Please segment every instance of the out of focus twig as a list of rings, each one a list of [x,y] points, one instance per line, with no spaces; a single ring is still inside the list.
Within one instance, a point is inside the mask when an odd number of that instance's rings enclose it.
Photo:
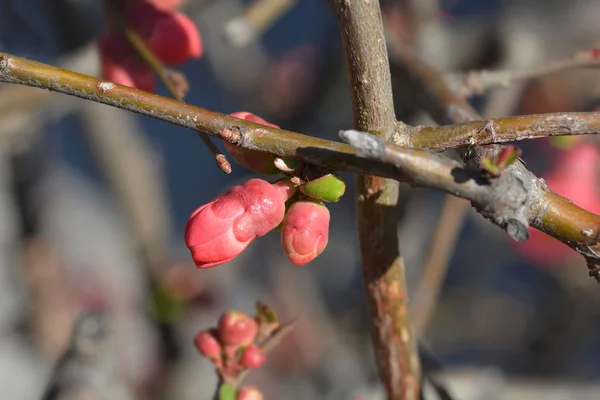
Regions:
[[[163,63],[158,59],[134,30],[129,27],[124,27],[123,34],[131,46],[142,60],[158,75],[173,98],[183,103],[185,95],[189,89],[189,85],[185,76],[179,72],[165,67]],[[231,166],[226,157],[217,147],[213,142],[209,136],[202,132],[197,131],[197,133],[211,153],[214,158],[219,169],[226,174],[231,173]]]
[[[468,208],[468,203],[457,197],[446,195],[443,207],[437,225],[429,242],[429,248],[421,277],[413,303],[412,311],[414,330],[420,336],[424,333],[434,311],[444,278],[465,216]]]
[[[237,17],[229,21],[225,25],[224,34],[227,40],[232,44],[238,47],[243,47],[262,35],[271,26],[284,14],[296,4],[298,0],[253,0],[242,16]]]
[[[447,75],[449,85],[461,96],[468,97],[476,95],[481,95],[494,88],[507,87],[513,83],[519,81],[538,78],[546,75],[575,69],[596,68],[600,67],[600,48],[587,51],[579,52],[573,57],[566,59],[552,62],[542,66],[519,70],[492,70],[472,71],[466,74]]]

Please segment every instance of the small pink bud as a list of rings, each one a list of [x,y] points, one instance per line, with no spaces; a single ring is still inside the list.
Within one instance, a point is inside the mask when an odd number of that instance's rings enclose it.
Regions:
[[[278,168],[274,165],[275,157],[269,153],[258,151],[245,149],[224,141],[224,144],[227,150],[238,163],[249,169],[262,174],[275,174],[280,172]],[[279,126],[272,124],[253,114],[248,112],[237,112],[230,114],[233,117],[241,119],[276,128],[279,128]]]
[[[249,346],[254,340],[258,331],[258,327],[256,321],[251,317],[240,311],[233,310],[227,312],[221,316],[218,325],[219,336],[223,343],[228,346]]]
[[[132,27],[139,33],[156,56],[165,63],[171,65],[179,65],[191,58],[198,58],[202,56],[203,50],[201,37],[197,27],[191,19],[185,15],[167,7],[159,8],[155,2],[143,1],[138,1],[131,4],[127,11],[127,18]]]
[[[265,355],[263,351],[260,347],[255,344],[251,344],[242,352],[241,362],[244,367],[249,368],[259,368],[265,363],[266,359]]]
[[[263,400],[263,396],[261,392],[255,387],[251,386],[245,386],[237,392],[236,399],[237,400]]]
[[[294,194],[295,189],[290,181],[281,181],[275,184],[258,179],[251,179],[242,185],[233,187],[230,191],[219,196],[207,204],[197,209],[189,218],[185,230],[185,240],[197,268],[211,268],[228,261],[240,254],[255,238],[264,235],[279,225],[283,219],[285,212],[285,201]]]
[[[329,210],[321,203],[305,200],[301,200],[291,205],[283,221],[282,228],[282,245],[284,252],[293,264],[298,265],[303,265],[313,260],[323,252],[328,242],[328,233],[330,218]]]
[[[206,357],[212,360],[220,359],[221,355],[221,346],[214,334],[208,331],[201,331],[196,335],[194,339],[194,343],[199,352]]]

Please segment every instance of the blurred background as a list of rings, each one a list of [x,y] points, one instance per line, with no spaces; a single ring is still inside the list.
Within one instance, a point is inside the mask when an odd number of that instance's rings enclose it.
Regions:
[[[225,177],[194,132],[97,104],[29,88],[1,84],[0,88],[0,399],[38,399],[52,377],[53,367],[67,346],[74,318],[99,307],[108,311],[110,345],[100,351],[111,374],[110,387],[137,399],[211,399],[217,381],[211,364],[194,350],[192,339],[196,332],[214,326],[220,314],[233,307],[250,313],[259,299],[274,307],[283,321],[301,316],[297,327],[270,356],[267,367],[252,373],[247,380],[259,386],[267,399],[383,399],[371,352],[354,219],[353,178],[347,175],[348,194],[330,208],[332,219],[328,248],[314,263],[294,268],[282,253],[277,233],[263,237],[226,265],[210,270],[196,270],[183,241],[184,222],[194,209],[254,175],[232,161],[233,172]],[[443,377],[455,399],[600,399],[600,299],[596,282],[588,278],[584,260],[556,241],[534,233],[530,242],[518,247],[465,203],[431,191],[403,187],[400,197],[405,219],[399,228],[416,328],[432,362],[444,365]],[[231,20],[242,17],[252,2],[235,0],[187,0],[181,7],[198,24],[204,43],[204,58],[186,63],[181,69],[191,83],[187,102],[221,112],[249,111],[287,129],[337,141],[337,130],[352,127],[350,94],[336,18],[324,0],[287,1],[286,11],[254,38],[231,38],[225,28]],[[589,0],[381,0],[388,31],[412,46],[425,61],[453,75],[476,69],[526,69],[569,57],[600,45],[600,2]],[[91,75],[100,74],[96,41],[105,28],[101,2],[93,0],[0,0],[0,50]],[[545,112],[594,110],[600,103],[600,71],[590,70],[558,73],[500,88],[471,99],[485,117]],[[596,189],[600,159],[594,137],[577,140],[520,142],[528,167],[547,178],[551,188],[598,213],[600,202]],[[416,96],[400,81],[394,83],[397,118],[412,124],[434,124],[412,99]]]

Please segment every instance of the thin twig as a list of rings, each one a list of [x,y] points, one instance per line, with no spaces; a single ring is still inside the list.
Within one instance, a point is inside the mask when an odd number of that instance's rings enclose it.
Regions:
[[[164,65],[154,54],[135,31],[129,27],[124,27],[122,31],[125,38],[137,54],[154,72],[161,80],[173,98],[179,101],[183,102],[189,87],[187,80],[184,75],[176,71],[166,68]],[[219,169],[226,174],[231,173],[231,166],[226,157],[211,140],[209,136],[204,132],[196,131],[214,158]]]
[[[490,70],[472,71],[466,74],[447,75],[449,85],[455,90],[458,95],[465,97],[469,97],[475,95],[481,95],[492,89],[503,87],[505,88],[518,81],[533,79],[552,74],[576,69],[595,68],[600,67],[600,59],[597,48],[593,50],[580,52],[573,57],[562,60],[555,61],[542,66],[519,70]]]
[[[416,293],[411,310],[415,332],[420,336],[425,332],[436,305],[443,281],[466,214],[468,203],[457,197],[445,195],[444,204],[438,220],[437,225],[429,242],[429,247],[421,278]]]
[[[248,7],[242,16],[237,17],[229,21],[225,25],[225,29],[224,33],[227,40],[232,44],[238,47],[244,47],[259,37],[279,19],[296,4],[298,0],[254,0]]]
[[[408,310],[408,296],[406,288],[404,262],[399,251],[398,238],[398,225],[401,214],[397,208],[399,184],[395,181],[375,176],[361,175],[357,177],[357,208],[358,230],[362,261],[363,280],[371,316],[370,327],[379,373],[390,400],[415,400],[419,397],[420,381],[420,366],[416,341],[413,335]],[[344,45],[353,103],[354,129],[370,133],[372,138],[387,139],[395,135],[400,141],[407,136],[407,126],[397,121],[395,117],[388,57],[385,42],[380,6],[378,1],[359,1],[335,0],[334,4]]]

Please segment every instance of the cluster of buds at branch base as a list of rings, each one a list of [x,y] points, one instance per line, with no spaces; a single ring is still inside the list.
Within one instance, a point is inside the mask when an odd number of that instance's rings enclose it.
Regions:
[[[507,145],[494,157],[491,159],[486,157],[482,158],[481,163],[483,168],[483,172],[490,178],[499,177],[505,169],[515,161],[518,160],[521,155],[521,150],[519,147],[512,145]]]
[[[267,360],[264,349],[270,340],[278,341],[284,333],[275,313],[271,308],[259,302],[256,308],[257,312],[254,318],[240,311],[232,310],[225,313],[220,317],[217,328],[201,331],[194,337],[194,343],[199,352],[214,364],[222,385],[219,389],[219,399],[255,400],[263,398],[261,393],[257,388],[249,386],[238,390],[237,386],[243,373],[248,370],[262,367]]]
[[[201,37],[197,27],[190,18],[175,9],[183,1],[149,0],[138,0],[129,2],[115,1],[117,18],[123,22],[114,25],[119,28],[131,29],[136,32],[156,58],[168,65],[175,66],[182,64],[192,58],[200,58],[204,52]],[[153,92],[155,88],[155,78],[149,66],[135,54],[134,49],[129,46],[119,29],[107,31],[99,40],[99,51],[103,78],[119,84]]]

